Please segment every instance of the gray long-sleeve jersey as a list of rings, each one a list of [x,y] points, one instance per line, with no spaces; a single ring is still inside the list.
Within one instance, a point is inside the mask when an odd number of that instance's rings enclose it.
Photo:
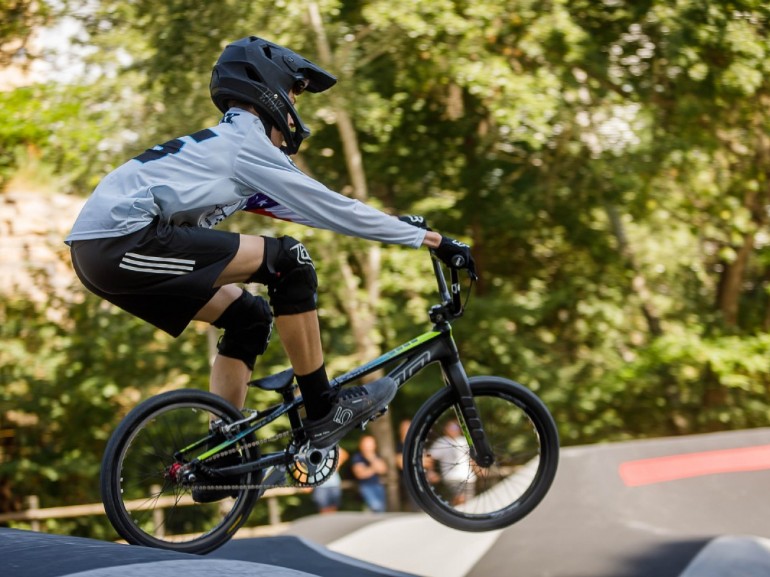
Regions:
[[[333,191],[301,172],[268,138],[259,117],[233,107],[218,126],[170,141],[147,151],[117,168],[102,180],[85,204],[66,241],[122,236],[140,230],[156,218],[179,225],[212,227],[239,210],[246,210],[352,236],[418,248],[422,243],[426,231],[401,221],[367,205]]]

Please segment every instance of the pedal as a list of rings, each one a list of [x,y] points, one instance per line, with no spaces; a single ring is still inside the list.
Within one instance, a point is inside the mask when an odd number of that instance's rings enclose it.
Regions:
[[[364,431],[366,427],[370,422],[375,420],[385,414],[389,410],[387,405],[378,412],[374,414],[370,417],[360,423],[359,427],[361,431]]]

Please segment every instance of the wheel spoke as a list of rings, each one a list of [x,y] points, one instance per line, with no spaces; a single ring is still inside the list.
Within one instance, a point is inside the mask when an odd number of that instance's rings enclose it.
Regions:
[[[102,493],[108,517],[120,535],[131,543],[193,553],[203,553],[219,546],[231,537],[235,529],[245,521],[258,496],[254,491],[241,491],[235,499],[228,498],[210,503],[197,503],[192,499],[191,488],[181,474],[187,464],[175,461],[174,456],[179,450],[196,442],[208,434],[210,415],[229,423],[240,418],[240,413],[220,398],[201,391],[173,391],[148,400],[130,413],[117,429],[106,450],[102,468]],[[243,459],[255,459],[259,455],[256,448],[244,448],[255,439],[249,436],[240,442]]]
[[[486,530],[509,525],[527,514],[545,495],[555,474],[558,451],[558,437],[552,419],[540,402],[531,392],[509,381],[491,378],[473,381],[473,394],[488,444],[493,450],[495,461],[490,467],[480,467],[472,458],[473,453],[458,418],[458,413],[448,392],[433,396],[416,416],[407,440],[410,467],[406,471],[407,484],[413,497],[428,513],[449,526],[470,530]]]

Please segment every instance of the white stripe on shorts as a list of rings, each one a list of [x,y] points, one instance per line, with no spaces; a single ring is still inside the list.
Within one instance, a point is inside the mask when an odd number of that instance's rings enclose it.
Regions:
[[[124,256],[119,266],[121,268],[137,271],[158,274],[184,275],[194,270],[195,260],[138,255],[137,253],[127,252]]]

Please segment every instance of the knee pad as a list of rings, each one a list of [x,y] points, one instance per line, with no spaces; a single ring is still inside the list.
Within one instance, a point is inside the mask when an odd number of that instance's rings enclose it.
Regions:
[[[217,345],[219,353],[224,356],[241,360],[253,371],[257,356],[264,353],[268,345],[272,330],[272,321],[273,315],[267,302],[264,298],[256,296],[244,291],[240,297],[231,303],[221,316],[212,323],[215,327],[224,329],[224,333],[220,338]]]
[[[263,262],[259,269],[248,281],[267,285],[271,303],[276,316],[296,314],[316,310],[318,280],[313,262],[303,244],[287,235],[278,239],[265,237],[265,249]]]

